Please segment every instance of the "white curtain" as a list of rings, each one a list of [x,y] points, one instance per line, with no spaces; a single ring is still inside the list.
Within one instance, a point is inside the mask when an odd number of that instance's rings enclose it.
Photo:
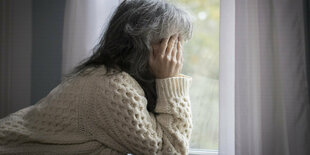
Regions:
[[[219,114],[219,155],[235,155],[235,103],[234,105],[235,97],[235,0],[220,0],[220,54],[220,61],[219,92],[219,102],[220,100],[219,109],[220,113]]]
[[[108,22],[109,18],[111,17],[113,12],[119,4],[119,0],[68,0],[66,1],[63,37],[63,50],[62,71],[62,75],[66,74],[72,70],[80,61],[88,57],[92,54],[92,49],[100,39],[100,36]]]
[[[237,155],[310,155],[310,113],[307,84],[305,56],[305,43],[303,13],[303,7],[302,0],[235,0],[236,9],[235,22],[235,129],[235,150]]]

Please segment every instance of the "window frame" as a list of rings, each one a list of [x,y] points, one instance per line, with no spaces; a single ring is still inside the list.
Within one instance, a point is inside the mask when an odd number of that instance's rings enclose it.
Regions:
[[[189,149],[189,155],[218,155],[218,150],[203,149]]]

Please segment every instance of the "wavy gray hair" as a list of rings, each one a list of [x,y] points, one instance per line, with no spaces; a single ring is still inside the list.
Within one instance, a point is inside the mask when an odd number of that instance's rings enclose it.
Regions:
[[[125,71],[138,81],[145,93],[148,101],[148,110],[153,112],[156,105],[156,101],[157,97],[155,85],[155,78],[149,70],[148,61],[149,55],[152,50],[151,43],[159,43],[164,38],[168,38],[172,35],[178,33],[179,35],[185,42],[191,38],[193,29],[192,17],[188,12],[173,4],[162,0],[124,0],[117,8],[113,14],[105,31],[104,32],[100,41],[94,49],[94,54],[85,60],[72,71],[67,77],[74,74],[79,73],[89,67],[97,67],[101,65],[105,65],[109,71],[110,67],[121,71]]]
[[[193,28],[191,16],[186,11],[179,8],[174,5],[167,3],[163,0],[125,0],[123,3],[129,7],[136,6],[136,9],[128,9],[125,7],[123,8],[127,10],[123,13],[126,14],[118,19],[123,20],[127,20],[124,31],[130,35],[136,37],[143,37],[146,39],[142,41],[149,46],[151,42],[159,42],[162,38],[167,38],[172,35],[177,33],[181,35],[185,41],[190,39],[192,36],[192,32]]]

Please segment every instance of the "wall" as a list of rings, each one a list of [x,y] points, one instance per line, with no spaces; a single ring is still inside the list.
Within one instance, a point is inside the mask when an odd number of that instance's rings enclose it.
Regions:
[[[0,45],[0,75],[0,117],[4,116],[11,112],[15,111],[24,107],[30,105],[31,85],[30,81],[31,77],[31,71],[32,35],[32,13],[31,15],[32,5],[31,0],[25,0],[21,1],[15,0],[0,0],[0,17],[1,15],[0,24],[0,34],[1,40]]]
[[[33,26],[32,29],[33,32],[32,43],[33,48],[32,53],[32,62],[31,66],[32,70],[31,75],[31,103],[33,104],[48,94],[50,90],[60,83],[61,79],[62,52],[62,37],[64,16],[65,0],[33,0],[32,9]]]
[[[50,90],[60,83],[61,75],[62,49],[62,36],[65,1],[61,0],[0,0],[0,76],[0,118],[1,118],[11,113],[35,103],[48,94]]]

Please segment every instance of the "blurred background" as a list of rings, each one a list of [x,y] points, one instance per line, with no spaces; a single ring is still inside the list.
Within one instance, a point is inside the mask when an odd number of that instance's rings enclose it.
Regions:
[[[208,149],[208,152],[218,149],[219,114],[219,29],[220,7],[220,0],[180,0],[176,1],[170,0],[170,2],[180,5],[190,12],[194,17],[194,23],[193,38],[188,43],[184,45],[184,62],[183,73],[192,76],[193,81],[190,94],[192,105],[193,121],[194,127],[191,142],[191,148],[204,149]]]
[[[101,33],[103,32],[109,18],[114,10],[121,1],[115,0],[33,0],[0,0],[1,15],[0,34],[0,64],[0,118],[27,106],[34,104],[44,97],[55,87],[60,83],[64,74],[74,67],[77,63],[91,55],[91,50],[97,42]],[[184,61],[183,74],[189,75],[193,77],[193,81],[190,94],[192,104],[192,108],[194,128],[190,145],[192,149],[214,151],[218,150],[219,112],[219,26],[220,0],[171,0],[169,1],[188,10],[194,16],[194,28],[193,37],[188,43],[184,45]]]

